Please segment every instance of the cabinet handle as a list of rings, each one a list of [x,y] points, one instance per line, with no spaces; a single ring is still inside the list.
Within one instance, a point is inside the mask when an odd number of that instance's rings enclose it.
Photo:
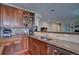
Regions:
[[[58,51],[56,50],[54,50],[53,53],[53,55],[59,55]]]

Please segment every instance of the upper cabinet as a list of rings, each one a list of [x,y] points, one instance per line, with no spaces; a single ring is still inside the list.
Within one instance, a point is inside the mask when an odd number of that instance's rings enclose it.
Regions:
[[[12,15],[12,8],[4,5],[1,5],[1,16],[0,14],[1,18],[1,26],[5,27],[6,26],[10,26],[11,25]]]
[[[22,27],[23,26],[22,21],[23,21],[22,18],[22,13],[23,11],[19,9],[15,8],[12,8],[12,15],[11,26],[14,27]]]
[[[0,9],[0,16],[1,14],[1,8]],[[1,15],[0,17],[0,23],[1,21]],[[1,27],[1,22],[0,25]],[[1,7],[1,3],[0,6]]]
[[[32,27],[34,23],[34,13],[33,13],[23,10],[16,8],[12,7],[2,4],[0,4],[0,20],[1,24],[0,22],[1,26],[0,27]]]

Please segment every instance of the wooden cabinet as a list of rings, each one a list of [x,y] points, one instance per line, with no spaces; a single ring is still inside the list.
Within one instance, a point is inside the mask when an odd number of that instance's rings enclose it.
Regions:
[[[12,41],[14,40],[10,41],[5,41],[7,42],[1,45],[2,46],[4,47],[3,50],[2,54],[5,55],[14,55],[12,54],[21,55],[71,55],[76,54],[71,52],[56,46],[46,43],[37,39],[31,37],[27,37],[26,35],[26,37],[24,36],[22,37],[17,38],[21,40]]]
[[[39,54],[42,55],[47,55],[47,43],[43,42],[39,40],[36,41],[38,41],[40,50],[38,51],[40,51]]]
[[[28,42],[29,48],[28,49],[31,54],[33,54],[34,50],[33,52],[33,39],[29,37],[28,38]]]
[[[1,14],[1,8],[0,9],[0,16]],[[0,17],[0,23],[1,21],[1,15]],[[1,22],[0,25],[1,27]],[[1,7],[1,3],[0,6]]]
[[[48,52],[47,54],[50,55],[70,55],[74,54],[70,52],[61,48],[51,45],[48,44],[48,50],[47,48]]]
[[[40,46],[35,43],[33,43],[32,46],[32,54],[35,55],[39,55],[39,50],[40,48],[38,47]]]
[[[22,15],[23,11],[19,9],[8,6],[2,4],[1,7],[1,17],[2,23],[2,27],[22,27],[23,26],[22,22],[23,20],[22,19]]]
[[[22,15],[23,11],[19,9],[15,8],[12,8],[12,22],[11,23],[13,24],[10,24],[14,27],[23,27],[24,26],[23,23]]]
[[[30,36],[28,40],[29,40],[29,52],[33,55],[39,55],[39,45],[38,44],[34,42],[34,38],[33,40]]]
[[[60,54],[58,50],[53,46],[52,45],[48,45],[48,53],[46,54],[51,55],[59,55]]]
[[[13,55],[14,54],[14,55],[19,55],[20,54],[20,55],[27,55],[28,54],[28,48],[27,48],[27,44],[29,44],[27,43],[27,37],[24,37],[24,36],[18,38],[18,40],[13,41],[14,39],[16,39],[16,38],[11,39],[12,41],[9,40],[9,41],[6,42],[5,44],[1,45],[5,47],[3,49],[2,55]],[[10,42],[9,41],[10,41]]]
[[[0,16],[1,14],[1,8],[0,9]],[[0,17],[0,22],[1,22],[1,15]],[[0,27],[1,27],[1,23],[0,23]],[[1,3],[0,6],[1,7]]]
[[[23,36],[22,43],[24,49],[28,49],[28,37],[27,36]]]
[[[47,47],[41,46],[40,47],[40,55],[47,55]]]
[[[26,11],[20,9],[9,6],[2,4],[0,4],[0,20],[1,24],[0,22],[1,26],[0,27],[27,27],[26,24],[26,23],[30,26],[31,23],[31,27],[34,23],[33,24],[34,20],[34,13],[28,12],[26,13],[30,14],[28,13],[33,14],[32,17],[26,16],[25,18],[24,14],[25,16],[24,12]],[[28,21],[29,19],[29,23]],[[27,21],[27,19],[28,19],[28,20]]]
[[[10,28],[12,17],[12,8],[8,6],[2,5],[2,3],[0,9],[1,7],[1,16],[0,14],[1,18],[1,26],[4,27],[9,26]]]
[[[11,26],[14,27],[19,23],[16,22],[17,18],[17,9],[16,8],[12,8],[12,17],[11,24],[12,22]]]
[[[29,42],[29,50],[32,54],[33,55],[72,55],[75,54],[69,51],[56,46],[48,44],[44,42],[37,39],[36,39],[29,37],[28,36]]]
[[[29,38],[29,52],[30,50],[31,54],[36,55],[46,55],[47,53],[47,44],[43,42],[36,39],[34,39],[30,37]],[[42,46],[42,44],[43,44],[43,45]]]
[[[22,51],[21,49],[18,53],[17,51],[16,54],[21,55],[30,55],[29,51],[28,50],[28,37],[27,36],[23,36],[21,41]]]
[[[20,40],[12,42],[11,41],[10,45],[4,46],[3,53],[1,54],[6,55],[10,55],[15,54],[20,51],[24,49],[22,45],[22,41]]]

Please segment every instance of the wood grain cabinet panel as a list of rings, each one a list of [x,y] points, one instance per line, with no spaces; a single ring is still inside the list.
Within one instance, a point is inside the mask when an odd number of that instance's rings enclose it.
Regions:
[[[40,49],[39,47],[40,46],[35,43],[33,43],[32,48],[32,54],[35,55],[39,55],[39,50],[40,52],[39,48]]]
[[[3,55],[7,54],[5,55],[9,54],[8,55],[14,54],[18,54],[22,55],[20,54],[24,55],[28,54],[35,55],[72,55],[75,53],[71,53],[71,52],[66,50],[53,45],[49,44],[46,43],[36,39],[29,37],[23,37],[18,39],[23,39],[21,40],[12,42],[9,44],[4,44],[4,48],[2,53]]]
[[[21,25],[22,20],[21,22],[22,18],[21,14],[22,16],[20,9],[14,8],[12,8],[12,22],[11,22],[13,27],[20,27]]]
[[[38,55],[39,53],[39,45],[33,41],[35,40],[30,37],[28,38],[29,42],[29,52],[33,55]]]
[[[47,48],[48,52],[47,54],[50,55],[72,55],[74,54],[70,52],[61,48],[51,45],[48,45],[48,50]]]
[[[17,17],[17,9],[16,8],[12,8],[12,15],[11,26],[14,27],[17,25],[17,21],[16,23]]]
[[[1,5],[0,9],[1,7],[1,20],[2,24],[1,22],[2,27],[6,27],[9,26],[10,27],[11,26],[12,14],[12,8],[8,6],[2,5]]]
[[[12,55],[18,52],[19,51],[23,50],[22,44],[21,41],[16,41],[11,43],[9,44],[11,45],[4,46],[3,53],[1,54],[6,55]]]
[[[1,3],[0,5],[0,22],[1,22]],[[1,27],[1,23],[0,23],[0,27]]]
[[[29,37],[30,38],[28,38],[30,42],[29,46],[30,48],[29,49],[33,56],[34,55],[72,55],[73,53],[64,49],[58,47],[53,45],[48,44],[39,40]]]
[[[39,55],[47,55],[47,43],[37,40],[37,42],[39,46]]]
[[[24,35],[22,42],[23,47],[24,49],[28,49],[28,40],[27,36],[25,37]]]
[[[18,10],[18,17],[17,21],[20,27],[24,27],[23,20],[23,11],[19,9]]]
[[[31,54],[32,54],[33,48],[32,50],[33,45],[32,47],[33,42],[32,38],[28,37],[28,41],[29,39],[28,43],[29,47],[28,49]]]
[[[47,47],[41,46],[40,47],[40,55],[47,55]]]
[[[33,55],[46,55],[47,53],[47,44],[46,44],[43,42],[36,39],[34,39],[30,37],[29,38],[29,50],[32,54]],[[43,45],[42,46],[42,44],[43,44]]]
[[[28,21],[27,21],[27,18],[30,16],[28,16],[24,18],[24,13],[25,11],[21,9],[18,9],[19,8],[11,7],[11,6],[7,6],[8,5],[0,4],[0,21],[2,22],[0,24],[1,24],[1,27],[26,27],[26,25],[24,24],[24,21],[26,21],[26,24]],[[30,18],[33,20],[29,22],[34,22],[34,15],[32,15],[32,18],[30,17],[29,19],[30,20]],[[27,12],[27,13],[30,13],[30,12]],[[34,23],[32,23],[32,26]],[[28,24],[30,24],[28,23]],[[33,13],[32,13],[33,14]]]

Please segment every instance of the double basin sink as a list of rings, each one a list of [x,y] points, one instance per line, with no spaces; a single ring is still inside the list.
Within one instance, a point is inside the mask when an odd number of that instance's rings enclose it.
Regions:
[[[48,41],[51,40],[53,40],[47,37],[40,36],[36,36],[37,38]]]

